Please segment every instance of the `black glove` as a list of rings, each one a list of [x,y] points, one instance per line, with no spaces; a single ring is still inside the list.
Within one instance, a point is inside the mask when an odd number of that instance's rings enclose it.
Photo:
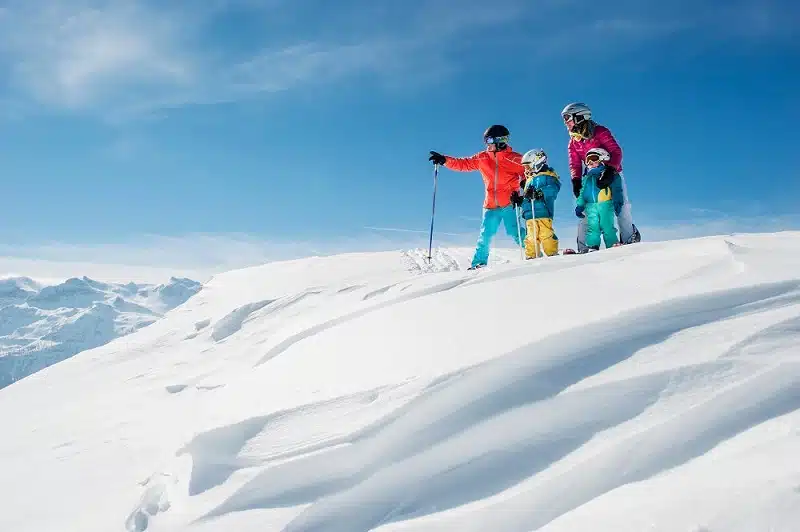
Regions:
[[[606,165],[603,170],[601,176],[597,179],[597,184],[600,189],[603,189],[609,187],[613,181],[616,175],[616,171],[613,167]]]
[[[581,179],[573,179],[572,181],[573,189],[573,193],[575,197],[575,198],[579,198],[582,187],[582,183]]]
[[[544,199],[544,195],[541,189],[535,189],[532,194],[532,198],[535,200],[542,200]]]
[[[433,162],[433,164],[444,165],[446,161],[446,157],[445,156],[434,151],[430,151],[430,154],[429,161]]]
[[[579,218],[583,218],[585,217],[584,212],[585,208],[582,206],[576,206],[575,211],[576,216]]]
[[[522,199],[520,196],[519,192],[515,190],[511,194],[510,198],[512,205],[517,206],[521,205],[522,203]]]

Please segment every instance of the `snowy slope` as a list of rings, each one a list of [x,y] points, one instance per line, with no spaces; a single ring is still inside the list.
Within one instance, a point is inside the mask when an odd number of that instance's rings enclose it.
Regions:
[[[566,256],[522,263],[513,249],[486,271],[464,272],[470,250],[443,250],[429,268],[417,253],[354,254],[277,263],[218,275],[184,305],[145,329],[45,369],[0,392],[0,467],[0,530],[19,532],[106,532],[116,530],[159,532],[264,531],[541,531],[797,532],[800,513],[800,232],[633,245],[583,256]]]
[[[0,388],[85,350],[103,345],[115,338],[129,334],[156,321],[167,311],[178,306],[200,290],[201,285],[193,280],[172,278],[168,283],[156,285],[130,283],[124,284],[103,283],[87,278],[71,278],[55,285],[43,285],[29,277],[7,277],[0,280]]]

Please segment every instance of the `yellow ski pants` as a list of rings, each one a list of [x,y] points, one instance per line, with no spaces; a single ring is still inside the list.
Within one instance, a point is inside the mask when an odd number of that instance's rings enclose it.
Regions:
[[[558,239],[555,237],[552,225],[552,218],[541,218],[534,220],[526,220],[527,233],[524,241],[526,258],[533,258],[542,256],[542,252],[550,257],[558,253]]]

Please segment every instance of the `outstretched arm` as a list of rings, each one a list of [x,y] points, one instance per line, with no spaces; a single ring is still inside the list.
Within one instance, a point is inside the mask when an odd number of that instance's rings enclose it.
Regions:
[[[447,156],[444,166],[449,169],[456,171],[460,171],[464,172],[469,171],[473,171],[478,169],[478,154],[464,158],[456,158]]]

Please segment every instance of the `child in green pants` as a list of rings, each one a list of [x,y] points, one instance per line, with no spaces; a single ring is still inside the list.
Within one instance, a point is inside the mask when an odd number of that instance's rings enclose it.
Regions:
[[[598,179],[603,173],[606,161],[610,160],[610,155],[604,148],[592,148],[586,154],[585,163],[588,170],[582,179],[582,187],[577,199],[575,213],[577,217],[587,219],[586,245],[590,252],[599,250],[602,236],[607,248],[617,245],[619,241],[615,225],[615,217],[622,208],[624,197],[620,180],[617,176],[607,188],[600,188],[597,184]]]

